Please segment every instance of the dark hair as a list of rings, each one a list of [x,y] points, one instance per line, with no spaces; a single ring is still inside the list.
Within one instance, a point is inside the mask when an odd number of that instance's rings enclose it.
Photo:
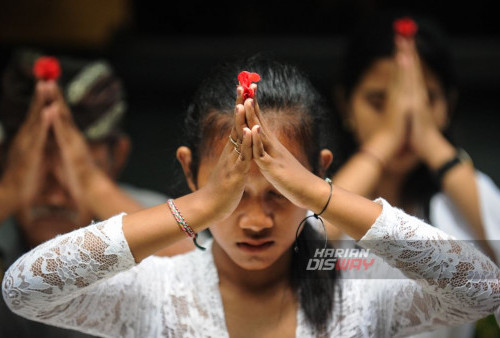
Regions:
[[[94,141],[107,140],[122,133],[122,124],[126,108],[125,95],[121,81],[115,74],[111,66],[105,60],[89,60],[82,58],[61,55],[57,55],[62,71],[58,83],[72,112],[76,124],[88,139]],[[0,102],[0,123],[5,130],[7,141],[13,137],[25,119],[34,89],[35,79],[32,73],[33,65],[37,58],[43,55],[41,51],[29,49],[20,49],[14,51],[2,75],[2,86]]]
[[[394,34],[393,23],[397,18],[408,17],[413,19],[418,25],[418,31],[415,37],[417,49],[423,63],[437,78],[444,91],[447,100],[450,117],[453,116],[452,112],[454,103],[453,94],[457,87],[456,74],[453,60],[446,35],[439,25],[430,18],[423,18],[404,11],[396,10],[392,11],[382,11],[358,24],[352,32],[348,39],[345,52],[342,59],[337,87],[342,89],[343,100],[349,101],[356,87],[364,75],[377,60],[393,56],[394,50]],[[403,203],[421,203],[429,200],[432,195],[439,189],[428,170],[423,165],[419,165],[413,172],[409,174],[403,186]],[[336,149],[337,160],[334,164],[335,169],[339,168],[357,149],[358,145],[351,131],[343,127],[342,114],[337,114],[332,118],[337,137],[343,141],[336,143]],[[445,136],[451,141],[451,124],[449,124],[448,129],[444,131]]]
[[[243,70],[260,73],[261,80],[258,84],[258,101],[263,115],[270,124],[278,123],[281,130],[300,141],[312,167],[314,172],[318,174],[320,149],[328,146],[327,120],[328,116],[324,100],[305,75],[294,66],[277,61],[270,57],[260,54],[244,59],[225,63],[215,68],[199,88],[188,108],[185,120],[185,139],[192,152],[192,162],[191,169],[195,180],[201,158],[210,154],[214,142],[228,136],[232,125],[236,95],[237,75]],[[291,278],[294,289],[298,290],[300,295],[300,303],[310,324],[318,331],[325,331],[332,311],[336,276],[334,271],[307,271],[303,260],[313,256],[316,249],[315,243],[319,243],[323,248],[323,242],[316,231],[307,224],[298,239],[299,252],[293,260]]]

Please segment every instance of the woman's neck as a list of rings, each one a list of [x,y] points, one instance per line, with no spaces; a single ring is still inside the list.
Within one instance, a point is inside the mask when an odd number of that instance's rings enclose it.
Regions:
[[[247,270],[242,268],[234,262],[218,244],[214,239],[212,247],[212,251],[216,267],[218,272],[220,284],[226,284],[246,290],[250,292],[255,291],[261,292],[261,291],[290,286],[291,252],[289,251],[282,255],[277,261],[267,268],[262,270]]]

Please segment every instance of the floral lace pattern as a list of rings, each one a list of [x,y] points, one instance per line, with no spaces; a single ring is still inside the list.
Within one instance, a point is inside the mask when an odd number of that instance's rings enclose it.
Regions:
[[[131,254],[121,228],[122,214],[108,220],[58,237],[41,245],[20,258],[5,274],[2,291],[5,301],[14,312],[30,319],[61,327],[72,328],[92,334],[107,337],[228,337],[223,306],[218,285],[218,277],[211,251],[195,251],[171,258],[150,256],[137,266]],[[382,214],[359,243],[378,255],[412,279],[340,279],[341,291],[335,301],[329,335],[347,337],[383,337],[402,336],[447,325],[451,325],[476,320],[498,310],[500,303],[500,271],[490,260],[471,247],[389,205],[384,200],[378,200],[383,206]],[[296,333],[296,337],[316,337],[299,306]]]

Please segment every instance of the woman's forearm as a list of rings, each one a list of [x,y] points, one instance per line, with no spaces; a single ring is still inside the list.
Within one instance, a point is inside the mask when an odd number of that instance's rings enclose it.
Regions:
[[[140,262],[145,258],[181,240],[185,239],[187,235],[182,231],[167,204],[167,203],[146,209],[124,216],[123,221],[123,232],[136,262]],[[203,189],[173,200],[180,213],[189,226],[197,233],[209,226],[215,219],[216,212],[210,204],[210,199],[206,198]]]
[[[495,257],[491,248],[485,240],[487,239],[481,214],[479,195],[474,168],[471,162],[465,161],[457,164],[447,171],[441,179],[441,189],[450,199],[455,205],[469,226],[476,239],[480,240],[486,252],[491,258]],[[439,133],[431,133],[426,139],[426,145],[425,149],[428,149],[423,157],[428,166],[432,171],[436,171],[445,163],[457,155],[457,149],[452,145]]]
[[[102,220],[107,219],[119,213],[123,212],[130,213],[138,211],[145,208],[143,206],[127,194],[115,182],[104,173],[99,171],[94,174],[92,179],[88,182],[86,191],[84,195],[85,199],[85,203],[97,218]]]
[[[368,231],[382,211],[381,205],[366,198],[348,191],[334,184],[331,189],[328,183],[324,180],[315,175],[311,174],[310,179],[310,184],[304,186],[303,194],[304,192],[303,206],[315,213],[319,213],[325,207],[331,190],[331,197],[324,212],[321,215],[325,221],[336,226],[341,231],[357,240],[359,239]]]
[[[332,179],[334,184],[359,195],[369,198],[374,198],[373,194],[380,182],[386,164],[395,151],[394,141],[384,133],[378,133],[372,139],[362,146],[360,150],[352,155],[346,163],[337,171]]]

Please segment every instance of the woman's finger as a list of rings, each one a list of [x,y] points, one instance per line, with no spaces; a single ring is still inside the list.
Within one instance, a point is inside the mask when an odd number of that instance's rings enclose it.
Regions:
[[[231,132],[231,136],[232,140],[236,142],[237,144],[241,144],[242,142],[243,132],[243,128],[247,127],[246,121],[245,118],[245,113],[243,105],[239,104],[237,104],[234,111],[234,127]]]
[[[47,113],[46,109],[42,109],[40,113],[41,117],[39,125],[41,127],[34,129],[32,141],[32,149],[37,153],[42,153],[43,149],[44,149],[48,134],[48,130],[51,124],[51,117],[49,113]]]
[[[48,136],[48,131],[50,127],[50,120],[47,114],[42,110],[40,114],[42,117],[39,124],[34,128],[26,129],[21,133],[17,134],[12,148],[10,153],[16,154],[15,158],[21,158],[21,163],[25,163],[34,170],[38,170],[42,159],[43,158]]]
[[[38,125],[41,119],[41,112],[45,104],[49,101],[54,84],[44,81],[38,81],[35,85],[34,91],[27,114],[26,125],[30,126],[33,125]]]
[[[236,91],[237,96],[236,97],[235,105],[243,104],[244,102],[243,94],[244,90],[242,86],[238,85]]]
[[[415,42],[413,39],[409,44],[410,52],[412,56],[413,65],[411,74],[414,82],[420,90],[420,94],[425,96],[427,93],[425,80],[423,72],[423,68],[422,66],[420,57],[416,48]]]
[[[60,104],[61,106],[61,116],[72,121],[72,117],[71,112],[66,103],[66,101],[60,88],[58,87],[57,87],[53,94],[54,96],[54,101]]]
[[[243,162],[248,162],[252,160],[252,151],[253,153],[252,146],[252,133],[250,129],[246,127],[242,130],[243,135],[242,139],[242,143],[240,149],[239,159]]]
[[[262,121],[261,112],[259,102],[257,88],[258,90],[258,85],[254,83],[250,85],[250,87],[254,94],[254,97],[252,98],[254,102],[254,109],[255,115],[257,119],[257,123],[255,124],[258,124],[265,129],[265,126],[263,126]]]
[[[260,122],[255,113],[255,99],[248,99],[246,100],[245,101],[245,115],[248,125],[249,128],[253,128],[254,126],[259,124]]]
[[[69,142],[69,136],[67,130],[61,117],[59,114],[55,105],[52,105],[46,108],[48,114],[50,114],[52,118],[52,124],[56,141],[63,154],[65,153],[64,149],[65,149]]]
[[[265,155],[266,154],[263,142],[261,137],[262,135],[261,131],[261,127],[259,125],[255,125],[252,129],[251,131],[252,139],[252,144],[253,158],[256,159],[262,159]]]
[[[82,137],[79,130],[77,128],[72,119],[71,115],[66,111],[64,106],[61,106],[61,103],[56,101],[52,105],[48,107],[53,115],[52,119],[52,123],[56,141],[64,158],[70,158],[74,156],[80,147],[79,148],[80,142],[84,142],[83,137],[80,141],[78,137]]]

